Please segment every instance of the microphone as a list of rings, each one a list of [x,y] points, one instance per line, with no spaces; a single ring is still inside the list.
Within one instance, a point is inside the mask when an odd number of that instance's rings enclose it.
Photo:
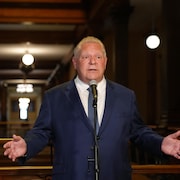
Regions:
[[[96,80],[91,80],[89,83],[90,86],[92,91],[93,97],[95,102],[97,102],[97,90],[96,86],[97,88],[97,84]]]

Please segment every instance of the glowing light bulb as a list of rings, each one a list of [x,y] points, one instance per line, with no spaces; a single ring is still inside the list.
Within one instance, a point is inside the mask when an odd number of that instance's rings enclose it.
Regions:
[[[146,44],[148,48],[153,49],[157,48],[159,46],[160,42],[160,38],[156,35],[152,35],[148,36],[148,38],[146,40]]]
[[[24,55],[23,54],[22,61],[23,63],[28,66],[33,64],[34,60],[34,58],[31,54],[27,53]]]

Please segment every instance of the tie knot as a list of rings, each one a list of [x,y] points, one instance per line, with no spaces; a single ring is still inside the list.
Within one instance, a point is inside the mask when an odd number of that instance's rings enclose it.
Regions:
[[[88,87],[87,89],[90,93],[92,91],[91,87]]]

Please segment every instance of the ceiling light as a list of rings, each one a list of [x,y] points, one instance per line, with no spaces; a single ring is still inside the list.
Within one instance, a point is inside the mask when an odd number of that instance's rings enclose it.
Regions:
[[[24,54],[22,58],[22,62],[27,66],[32,65],[34,62],[34,58],[32,54],[27,53],[25,54]]]
[[[29,104],[30,102],[30,98],[19,98],[18,101],[19,99],[19,103],[25,104]]]
[[[156,36],[155,23],[155,19],[154,14],[155,16],[154,9],[154,1],[156,0],[152,0],[151,4],[151,8],[152,22],[152,31],[151,35],[149,35],[146,39],[146,44],[148,48],[152,49],[156,49],[160,44],[160,38],[159,38],[157,34]]]
[[[34,88],[33,90],[33,85],[31,84],[18,84],[16,90],[16,92],[21,93],[29,93],[33,92]]]
[[[147,37],[146,42],[147,47],[151,49],[154,49],[158,47],[160,43],[160,38],[156,35],[151,35]]]
[[[20,119],[23,120],[27,120],[28,118],[28,109],[30,101],[30,98],[19,98],[19,103],[20,115]]]

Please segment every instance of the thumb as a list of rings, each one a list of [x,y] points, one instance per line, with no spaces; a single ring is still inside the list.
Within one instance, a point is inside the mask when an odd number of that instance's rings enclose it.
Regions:
[[[170,137],[174,139],[179,139],[180,135],[180,130],[176,131],[176,132],[171,134]]]
[[[14,134],[13,136],[13,140],[17,142],[17,141],[21,140],[21,137]]]

